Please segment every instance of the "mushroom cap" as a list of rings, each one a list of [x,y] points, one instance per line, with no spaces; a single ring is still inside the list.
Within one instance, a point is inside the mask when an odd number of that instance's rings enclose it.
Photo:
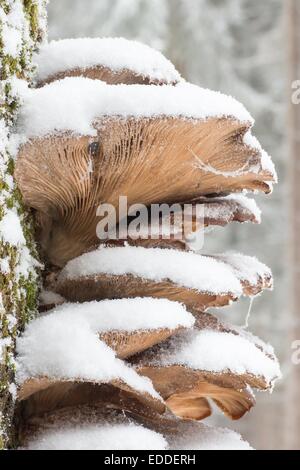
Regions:
[[[167,84],[174,85],[182,80],[172,63],[159,52],[142,43],[122,38],[77,38],[52,41],[41,46],[34,58],[37,65],[37,86],[42,86],[53,81],[72,76],[82,76],[94,79],[102,80],[110,84],[155,84],[160,85]]]
[[[270,191],[270,183],[276,179],[272,168],[264,163],[266,159],[262,149],[243,142],[251,123],[251,117],[234,101],[188,84],[172,87],[138,86],[110,86],[82,78],[72,78],[53,83],[41,89],[27,92],[17,128],[30,139],[20,148],[16,166],[15,176],[26,204],[37,210],[42,230],[41,241],[50,260],[59,266],[98,243],[96,228],[99,221],[96,211],[100,203],[106,203],[119,210],[119,196],[127,196],[128,207],[133,204],[174,203],[183,202],[211,194],[238,192],[244,189]],[[74,110],[74,94],[80,94]],[[203,104],[214,102],[208,110]],[[64,120],[60,117],[60,106]]]
[[[149,380],[142,377],[136,373],[134,369],[115,357],[115,353],[104,343],[98,338],[97,316],[72,313],[62,305],[53,313],[49,313],[32,321],[17,341],[17,382],[19,386],[18,397],[22,402],[23,414],[30,415],[39,414],[59,408],[92,402],[114,407],[138,410],[137,402],[141,404],[139,412],[144,413],[152,410],[163,412],[165,407],[162,401]]]
[[[123,299],[86,302],[82,303],[66,303],[47,312],[49,324],[55,325],[57,321],[63,321],[78,322],[83,319],[88,322],[90,327],[116,354],[120,358],[125,358],[140,352],[156,344],[164,341],[169,337],[184,329],[192,327],[195,321],[193,316],[181,304],[164,299],[140,298]]]
[[[184,418],[193,419],[203,419],[211,414],[211,410],[207,399],[211,398],[225,414],[232,419],[239,419],[256,403],[251,388],[262,390],[272,389],[274,381],[280,376],[279,366],[272,349],[260,340],[241,330],[235,330],[224,325],[210,314],[198,314],[196,331],[184,334],[180,334],[163,344],[155,347],[133,358],[133,362],[137,370],[151,379],[157,391],[161,394],[170,410],[175,414]],[[239,351],[238,357],[235,351]]]
[[[123,246],[127,243],[132,246],[141,246],[147,248],[170,248],[180,250],[191,250],[198,251],[200,247],[198,241],[202,241],[207,227],[220,226],[224,226],[232,222],[246,223],[244,222],[260,223],[260,211],[254,200],[250,199],[243,195],[238,194],[224,197],[198,198],[198,200],[174,205],[174,211],[167,210],[163,210],[158,214],[153,214],[150,207],[147,208],[147,215],[146,220],[138,220],[139,225],[138,230],[133,233],[130,230],[131,219],[128,218],[125,231],[122,227],[118,227],[117,234],[117,238],[111,238],[99,243],[107,246]]]
[[[126,246],[122,247],[102,247],[70,261],[60,273],[56,284],[51,287],[71,302],[81,302],[97,299],[144,297],[165,298],[182,302],[191,310],[202,311],[211,306],[225,306],[242,295],[250,296],[272,286],[272,276],[270,270],[264,265],[253,258],[241,255],[229,255],[223,259],[218,256],[205,256],[193,253],[159,248],[149,248]]]
[[[124,382],[118,380],[114,380],[109,383],[100,383],[78,380],[70,380],[56,379],[46,377],[32,378],[24,382],[18,392],[19,412],[23,421],[31,420],[46,413],[61,409],[89,404],[90,405],[96,405],[102,408],[126,410],[125,411],[146,417],[153,414],[164,412],[165,407],[163,402],[153,397],[147,393],[142,393],[125,384]]]
[[[216,428],[188,420],[177,419],[170,416],[168,420],[163,423],[157,421],[156,426],[142,425],[127,414],[109,410],[103,410],[90,406],[83,406],[76,408],[70,408],[59,410],[54,413],[49,413],[25,426],[20,437],[22,448],[33,450],[134,450],[138,448],[144,450],[156,449],[188,450],[218,450],[232,449],[249,450],[251,446],[242,440],[240,435],[227,429]]]

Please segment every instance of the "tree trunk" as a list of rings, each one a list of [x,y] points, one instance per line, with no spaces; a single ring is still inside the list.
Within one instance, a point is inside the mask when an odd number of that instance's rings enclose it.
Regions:
[[[18,94],[18,86],[19,80],[30,81],[33,70],[32,61],[32,53],[44,36],[46,21],[46,6],[47,0],[0,0],[0,78],[1,82],[0,89],[0,417],[0,449],[13,446],[15,442],[13,422],[15,390],[14,377],[15,366],[14,359],[15,340],[19,333],[35,312],[38,286],[38,264],[36,260],[37,256],[33,236],[33,227],[30,220],[30,216],[23,206],[18,190],[13,180],[14,157],[10,139],[11,128],[17,116],[19,99]]]
[[[289,196],[290,206],[291,229],[290,248],[290,272],[292,289],[291,290],[291,343],[300,339],[299,295],[300,285],[300,246],[299,242],[300,224],[300,189],[299,185],[300,173],[300,167],[299,163],[300,153],[300,104],[290,99],[289,126],[290,158],[289,164],[290,168],[290,192]],[[300,378],[300,364],[295,364],[291,363],[288,381],[287,400],[286,398],[287,407],[286,446],[290,449],[300,449],[300,417],[299,400]],[[289,85],[295,87],[296,85],[295,81],[300,79],[300,5],[298,0],[289,0],[287,3],[287,23],[289,34]],[[290,94],[294,91],[290,88]],[[291,356],[293,351],[291,348]]]

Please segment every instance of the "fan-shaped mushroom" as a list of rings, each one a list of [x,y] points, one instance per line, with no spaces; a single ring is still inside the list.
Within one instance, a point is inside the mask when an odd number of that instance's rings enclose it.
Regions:
[[[77,77],[55,82],[40,89],[29,91],[24,97],[18,126],[19,132],[24,133],[29,141],[20,147],[15,174],[16,178],[26,204],[37,210],[42,228],[41,240],[47,255],[53,263],[59,265],[99,243],[96,232],[98,222],[97,209],[100,203],[109,203],[119,212],[119,196],[127,196],[127,204],[179,203],[210,194],[238,192],[244,189],[269,191],[270,183],[276,179],[270,162],[260,147],[249,145],[243,141],[251,124],[251,118],[243,107],[231,98],[187,84],[160,87],[133,85],[110,86],[91,80]],[[229,104],[233,116],[227,116]],[[208,102],[213,102],[209,109],[204,104]]]
[[[37,65],[37,85],[42,86],[53,81],[67,77],[82,76],[94,79],[102,80],[110,84],[151,84],[160,85],[167,84],[174,85],[182,79],[173,64],[158,51],[142,43],[122,38],[77,38],[52,41],[41,46],[34,59]]]
[[[126,358],[165,340],[171,336],[187,328],[191,328],[195,322],[194,318],[181,304],[164,299],[142,298],[134,298],[130,299],[123,299],[86,302],[80,304],[72,303],[66,303],[47,312],[49,325],[58,322],[75,322],[86,321],[94,333],[99,335],[101,340],[114,350],[119,358]]]
[[[165,407],[159,396],[154,390],[150,381],[143,378],[119,359],[116,358],[114,353],[106,344],[99,340],[92,327],[92,323],[85,319],[83,315],[79,315],[65,314],[51,314],[45,315],[31,322],[24,333],[18,340],[17,348],[18,354],[18,365],[17,380],[19,385],[18,398],[21,403],[22,415],[27,418],[60,408],[91,403],[100,403],[104,406],[120,408],[138,412],[140,407],[142,413],[163,412]],[[138,403],[144,405],[139,407]]]
[[[69,262],[61,272],[56,283],[52,288],[69,300],[82,302],[93,299],[143,297],[162,297],[183,302],[191,309],[201,311],[210,306],[219,306],[226,305],[242,295],[254,295],[263,289],[272,286],[272,277],[269,269],[254,258],[240,255],[229,256],[224,260],[210,256],[204,256],[193,253],[166,249],[125,246],[123,247],[101,247],[95,251],[87,253]],[[231,260],[236,263],[234,267],[230,264]],[[238,270],[237,258],[240,266]]]
[[[125,450],[175,449],[179,450],[190,449],[199,450],[204,449],[219,450],[231,449],[250,450],[249,444],[242,440],[240,435],[227,429],[215,428],[199,423],[174,418],[170,417],[164,424],[156,423],[156,429],[138,423],[123,413],[102,410],[89,406],[61,410],[44,416],[24,428],[21,438],[22,449],[39,450]]]
[[[197,419],[202,419],[210,414],[209,404],[205,408],[205,400],[210,397],[226,415],[233,419],[239,419],[256,403],[249,387],[265,390],[272,388],[274,381],[281,376],[277,360],[270,352],[270,348],[257,339],[234,330],[226,330],[215,320],[209,321],[209,315],[204,315],[204,321],[201,327],[201,315],[199,315],[198,330],[177,336],[163,345],[157,346],[138,356],[134,360],[137,370],[151,379],[155,387],[165,400],[168,407],[176,414],[184,418]]]
[[[191,249],[196,251],[202,248],[202,245],[205,228],[213,226],[224,226],[232,222],[238,222],[242,223],[247,222],[260,223],[260,211],[253,199],[250,199],[243,195],[232,195],[225,197],[200,198],[196,201],[188,202],[184,204],[176,204],[173,212],[166,207],[158,213],[152,213],[151,208],[148,208],[146,220],[145,221],[138,219],[138,229],[133,234],[130,230],[132,221],[128,217],[124,232],[119,226],[117,239],[112,239],[108,238],[103,244],[109,246],[123,246],[125,242],[130,245],[151,248],[157,247],[178,249],[179,250]]]

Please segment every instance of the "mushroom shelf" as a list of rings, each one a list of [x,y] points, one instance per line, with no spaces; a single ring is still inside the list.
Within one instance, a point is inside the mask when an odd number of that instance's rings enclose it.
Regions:
[[[46,266],[39,317],[31,322],[17,342],[18,407],[16,412],[21,447],[29,449],[250,449],[249,445],[232,431],[211,428],[199,422],[212,414],[211,402],[231,420],[240,419],[256,404],[253,390],[271,390],[281,373],[273,348],[243,329],[220,321],[209,309],[228,305],[244,296],[251,298],[273,287],[271,270],[254,258],[239,254],[199,254],[193,236],[213,236],[212,228],[235,222],[259,223],[261,215],[256,203],[245,193],[270,192],[277,178],[271,159],[251,133],[254,121],[245,108],[233,98],[186,83],[167,59],[147,46],[122,39],[87,39],[56,40],[44,45],[36,59],[38,66],[35,89],[25,89],[16,129],[20,144],[14,173],[25,202],[33,210],[37,228],[36,234]],[[98,205],[109,204],[119,213],[121,196],[126,196],[128,205],[144,205],[146,217],[139,225],[139,237],[126,230],[132,221],[131,213],[116,228],[117,238],[109,231],[105,240],[97,237]],[[173,205],[170,219],[162,213],[152,216],[152,204]]]

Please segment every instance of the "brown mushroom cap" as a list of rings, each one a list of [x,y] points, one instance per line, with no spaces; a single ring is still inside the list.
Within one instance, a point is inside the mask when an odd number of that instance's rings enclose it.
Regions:
[[[121,381],[115,380],[108,383],[98,383],[79,380],[57,380],[45,377],[29,379],[23,383],[18,392],[18,400],[20,404],[22,419],[26,421],[52,411],[69,407],[78,406],[88,404],[92,406],[95,405],[108,408],[123,410],[147,416],[150,413],[163,413],[165,409],[163,402],[154,398],[147,393],[141,393]]]
[[[232,195],[224,197],[199,198],[197,201],[193,201],[178,205],[178,209],[173,212],[161,213],[153,218],[151,215],[151,209],[148,207],[148,218],[144,225],[141,221],[139,228],[139,233],[132,236],[128,231],[124,234],[118,232],[117,239],[109,239],[99,243],[108,246],[122,246],[126,243],[133,246],[141,246],[147,248],[153,248],[157,247],[181,250],[193,249],[192,240],[199,233],[204,231],[207,227],[220,226],[224,226],[232,222],[236,222],[243,223],[247,222],[260,223],[260,212],[254,200],[249,199],[245,196],[241,195]],[[127,226],[130,226],[131,219],[128,217]],[[151,223],[147,222],[151,219]]]
[[[108,432],[121,424],[121,432],[126,434],[126,426],[130,430],[141,423],[143,427],[137,428],[137,432],[151,430],[159,432],[168,442],[160,442],[156,439],[155,445],[168,444],[168,448],[176,450],[190,449],[205,450],[212,449],[216,450],[227,449],[250,449],[249,445],[236,433],[225,429],[211,427],[199,422],[177,418],[169,413],[163,420],[162,415],[158,415],[152,421],[144,420],[139,416],[132,417],[130,413],[104,409],[94,406],[69,407],[44,414],[41,418],[36,417],[21,426],[19,440],[23,448],[57,450],[57,448],[67,450],[75,448],[79,450],[86,450],[94,447],[95,432],[99,432],[97,439],[97,449],[101,449],[101,443],[105,448],[121,450],[126,444],[126,435],[121,443],[115,441],[115,434],[110,435],[111,445],[107,439]],[[80,444],[72,442],[74,438],[78,437],[78,432],[80,436]],[[139,434],[141,440],[138,445],[143,449],[143,436]],[[149,445],[149,435],[146,431],[146,445]],[[129,437],[130,446],[135,445]],[[92,437],[90,433],[92,429]]]
[[[182,331],[182,326],[174,329],[163,328],[155,329],[150,329],[145,331],[141,330],[134,331],[129,333],[124,331],[114,331],[104,332],[100,334],[100,339],[115,351],[117,356],[122,359],[130,357],[166,340],[170,337]]]
[[[68,77],[81,76],[104,81],[109,84],[148,84],[162,85],[167,84],[174,85],[182,79],[172,63],[159,52],[142,43],[121,38],[77,38],[75,39],[66,39],[50,42],[41,46],[38,54],[34,55],[37,66],[37,86],[40,87],[51,82]]]
[[[248,127],[234,119],[212,118],[205,120],[167,118],[130,118],[126,119],[108,118],[99,120],[95,125],[99,134],[95,139],[87,136],[77,137],[67,134],[32,139],[21,147],[16,166],[15,176],[26,204],[38,211],[42,230],[40,241],[50,261],[61,266],[68,260],[82,253],[99,242],[96,233],[96,227],[100,219],[96,214],[97,207],[103,202],[111,204],[118,210],[119,196],[124,195],[128,197],[128,206],[137,203],[143,204],[184,202],[202,196],[227,192],[238,192],[244,189],[269,191],[269,182],[274,180],[274,176],[261,168],[259,151],[244,144],[242,139]],[[197,155],[201,155],[201,163]]]
[[[212,399],[225,415],[232,419],[239,419],[254,406],[255,400],[252,394],[247,387],[249,382],[261,389],[265,388],[264,384],[250,376],[236,377],[232,374],[216,374],[188,369],[182,366],[169,366],[165,367],[153,366],[145,366],[137,369],[141,374],[150,378],[156,388],[164,399],[166,404],[175,415],[185,418],[200,420],[204,419],[212,413],[207,398]]]
[[[272,276],[270,270],[254,258],[241,255],[229,255],[223,258],[217,254],[216,260],[226,267],[226,273],[217,273],[218,265],[205,268],[203,261],[214,260],[214,256],[205,257],[195,254],[157,248],[150,250],[140,247],[128,247],[106,247],[86,254],[69,262],[60,274],[56,283],[51,288],[72,302],[81,302],[106,299],[142,297],[165,298],[170,300],[182,302],[192,311],[203,311],[210,307],[220,307],[228,304],[232,301],[237,300],[240,295],[253,296],[265,289],[272,287]],[[195,262],[201,271],[196,273],[199,277],[205,271],[205,281],[202,286],[199,279],[199,287],[195,288],[192,281],[189,285],[180,280],[172,279],[173,270],[167,271],[164,279],[162,276],[163,264],[171,265],[174,256],[176,256],[178,266],[184,266],[192,273],[191,265]],[[232,276],[232,284],[210,290],[207,283],[211,279],[211,286],[215,285],[215,276],[228,276]],[[116,273],[121,255],[123,262],[122,266],[123,274]],[[162,254],[164,262],[155,264],[156,255],[159,259]],[[124,256],[127,252],[129,263],[127,267],[124,263]],[[130,259],[135,259],[134,272],[130,265]],[[149,261],[149,271],[145,271],[144,267]],[[159,279],[154,279],[156,270],[159,275]],[[89,265],[88,271],[83,270]]]
[[[181,347],[182,335],[178,335],[177,339],[168,340],[165,344],[153,348],[131,359],[138,372],[150,378],[156,390],[161,394],[170,410],[175,414],[183,418],[196,419],[203,419],[212,413],[207,399],[212,399],[225,414],[232,419],[240,419],[256,402],[250,387],[265,390],[272,388],[272,381],[264,376],[264,371],[269,369],[269,365],[262,366],[260,374],[245,370],[239,373],[230,370],[230,362],[227,368],[222,371],[199,370],[191,365],[180,364],[180,359],[168,359],[168,354],[172,351],[177,352]],[[196,330],[221,332],[220,341],[222,341],[222,333],[229,333],[233,335],[241,336],[251,343],[267,358],[274,363],[273,380],[280,374],[275,356],[270,353],[267,346],[251,335],[234,329],[223,324],[215,317],[206,313],[197,315]],[[187,350],[192,347],[192,338],[186,337]],[[207,363],[210,364],[212,351],[207,350]],[[167,358],[164,365],[164,357]]]
[[[107,299],[144,297],[163,298],[184,303],[190,311],[203,311],[210,307],[221,307],[230,304],[230,302],[237,300],[237,296],[229,292],[221,295],[204,292],[200,292],[194,289],[189,289],[183,286],[177,285],[167,280],[160,282],[148,280],[129,275],[114,275],[101,274],[81,277],[74,279],[66,279],[59,281],[53,288],[59,293],[67,298],[70,302],[84,302],[93,299],[100,300]]]

